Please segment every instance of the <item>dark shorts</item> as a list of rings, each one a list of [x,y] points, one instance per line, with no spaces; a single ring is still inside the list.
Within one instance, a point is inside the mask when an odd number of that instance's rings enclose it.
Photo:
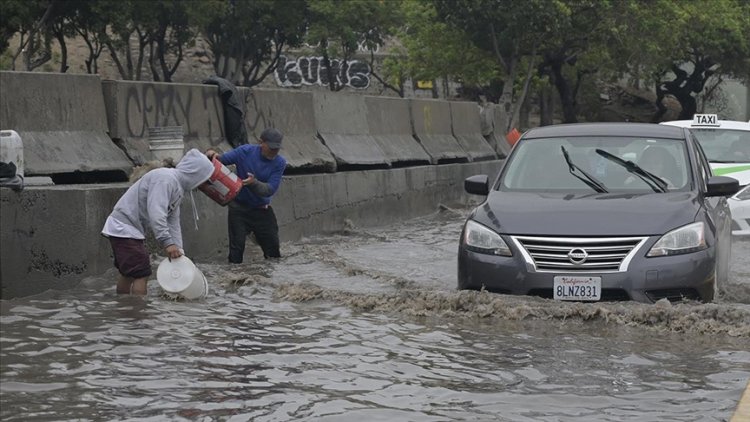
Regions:
[[[114,256],[114,265],[123,276],[134,278],[145,278],[152,274],[150,261],[150,257],[146,249],[144,240],[126,238],[110,237],[109,238],[112,248]]]

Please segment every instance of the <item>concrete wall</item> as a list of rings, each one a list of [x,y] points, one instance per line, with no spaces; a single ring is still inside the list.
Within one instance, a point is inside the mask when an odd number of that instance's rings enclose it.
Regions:
[[[0,130],[16,130],[24,143],[25,171],[26,176],[37,176],[86,171],[101,171],[122,172],[124,181],[133,165],[127,156],[112,143],[107,133],[108,129],[101,83],[97,76],[85,75],[44,74],[25,72],[0,72]]]
[[[369,134],[367,119],[367,114],[364,97],[360,95],[323,92],[315,92],[314,97],[314,105],[315,125],[322,140],[334,156],[339,167],[348,168],[355,168],[364,167],[379,168],[390,167],[391,162],[375,140]]]
[[[182,126],[186,148],[197,148],[204,150],[209,147],[229,149],[230,145],[225,141],[223,107],[216,85],[182,84],[123,81],[104,81],[102,85],[106,110],[106,116],[102,123],[109,128],[109,136],[123,146],[136,165],[155,159],[149,150],[148,127]]]
[[[464,102],[449,102],[453,134],[463,149],[472,161],[490,160],[497,158],[494,150],[483,136],[480,121],[480,109],[478,105],[474,103]]]
[[[413,135],[413,129],[411,121],[411,112],[409,100],[382,97],[366,96],[364,98],[368,129],[369,133],[381,149],[392,166],[397,167],[412,165],[422,165],[431,163],[431,158]]]
[[[286,134],[282,152],[290,162],[282,187],[272,201],[280,222],[282,240],[291,241],[304,236],[342,230],[346,219],[359,226],[378,225],[433,212],[439,203],[466,200],[462,181],[471,174],[497,174],[500,164],[482,133],[477,105],[470,103],[376,97],[326,92],[306,92],[239,88],[246,105],[246,126],[251,143],[265,127],[274,126]],[[128,171],[135,165],[154,159],[148,148],[148,127],[182,126],[186,148],[230,150],[223,128],[223,106],[216,85],[113,81],[102,82],[97,76],[10,72],[0,72],[0,129],[18,130],[24,144],[27,175],[111,170]],[[128,185],[119,183],[98,185],[63,185],[27,188],[20,193],[0,188],[0,291],[3,298],[32,294],[51,288],[68,288],[88,275],[99,274],[111,267],[110,246],[99,233],[109,212]],[[199,230],[195,232],[192,207],[183,205],[182,220],[186,252],[196,259],[226,259],[226,210],[198,192]]]
[[[115,203],[127,188],[127,184],[71,185],[47,187],[30,187],[20,192],[0,188],[0,212],[2,219],[0,230],[0,299],[36,294],[48,289],[69,289],[87,276],[101,274],[112,267],[111,249],[107,240],[100,235],[101,228]],[[463,191],[463,179],[474,174],[496,175],[501,164],[498,160],[475,163],[421,166],[386,170],[372,170],[310,175],[286,176],[273,204],[280,226],[280,234],[283,241],[293,241],[305,236],[339,231],[345,228],[345,221],[350,220],[357,226],[383,225],[437,211],[438,204],[466,201],[467,195]],[[198,231],[194,225],[190,201],[184,201],[181,211],[183,235],[186,253],[198,262],[212,260],[224,261],[227,255],[226,210],[201,193],[194,193],[199,212]],[[262,259],[262,253],[248,241],[247,259]]]
[[[421,100],[411,99],[411,112],[414,134],[431,158],[431,163],[436,164],[451,162],[467,162],[470,158],[453,135],[449,102],[434,100]]]
[[[248,133],[252,139],[257,139],[262,131],[268,127],[274,127],[280,130],[284,135],[283,154],[288,164],[288,171],[295,172],[332,172],[336,170],[335,160],[329,149],[319,140],[315,123],[314,101],[312,92],[254,89],[249,91],[246,104]]]

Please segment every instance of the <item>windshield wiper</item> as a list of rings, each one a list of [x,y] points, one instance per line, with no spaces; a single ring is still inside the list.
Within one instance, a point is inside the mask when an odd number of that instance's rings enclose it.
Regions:
[[[596,153],[625,168],[629,172],[635,174],[639,177],[650,187],[656,192],[667,192],[667,182],[658,176],[645,170],[633,162],[631,161],[627,161],[608,152],[600,149],[595,149]]]
[[[608,191],[605,187],[604,184],[586,172],[572,162],[567,151],[564,146],[561,146],[561,150],[568,165],[570,173],[585,183],[597,192],[602,193],[608,193]],[[585,179],[573,172],[577,170],[585,176]]]

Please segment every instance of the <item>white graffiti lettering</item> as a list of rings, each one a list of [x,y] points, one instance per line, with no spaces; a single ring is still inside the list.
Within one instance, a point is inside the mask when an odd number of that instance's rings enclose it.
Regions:
[[[329,76],[322,57],[307,57],[289,58],[282,55],[279,59],[279,63],[274,73],[277,85],[285,87],[299,87],[303,85],[318,85],[325,86],[329,85]],[[365,89],[369,87],[371,69],[368,63],[357,60],[344,61],[337,59],[330,59],[332,73],[339,86],[347,86],[357,89]]]

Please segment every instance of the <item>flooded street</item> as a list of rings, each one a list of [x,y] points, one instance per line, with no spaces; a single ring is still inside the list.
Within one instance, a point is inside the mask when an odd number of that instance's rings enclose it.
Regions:
[[[732,279],[714,304],[563,303],[544,299],[455,291],[457,241],[466,211],[447,208],[433,215],[384,228],[350,228],[334,236],[310,238],[281,246],[285,257],[275,263],[264,262],[254,248],[247,256],[253,260],[238,266],[197,262],[212,286],[209,298],[193,302],[174,301],[162,296],[155,280],[150,283],[148,299],[114,295],[114,271],[84,280],[77,289],[0,302],[1,419],[5,421],[52,420],[105,420],[408,421],[496,420],[509,421],[728,421],[750,377],[750,241],[735,241]]]

